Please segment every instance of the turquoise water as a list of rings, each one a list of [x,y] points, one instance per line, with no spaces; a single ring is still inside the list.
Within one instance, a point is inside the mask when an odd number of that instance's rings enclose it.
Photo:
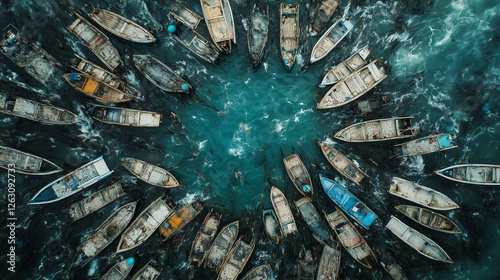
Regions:
[[[87,265],[70,268],[84,239],[113,211],[126,202],[139,199],[138,212],[142,210],[164,192],[135,179],[120,166],[119,158],[125,156],[136,157],[169,169],[184,187],[166,192],[173,204],[181,206],[199,197],[207,208],[213,207],[223,213],[223,225],[240,218],[246,231],[253,231],[259,240],[247,268],[270,261],[278,279],[289,279],[301,245],[309,249],[322,250],[297,214],[299,234],[276,246],[270,246],[262,234],[261,209],[271,207],[269,192],[271,184],[283,190],[290,202],[300,197],[283,169],[282,157],[295,152],[299,154],[314,178],[316,208],[331,212],[334,205],[323,192],[316,175],[321,172],[345,186],[380,216],[368,231],[358,229],[372,248],[392,250],[410,279],[494,279],[499,277],[499,195],[495,188],[456,184],[436,177],[431,171],[463,162],[499,164],[498,99],[500,61],[497,55],[499,46],[500,4],[493,1],[344,1],[340,10],[355,23],[352,32],[325,59],[307,66],[308,55],[319,37],[303,37],[301,50],[295,67],[288,73],[281,63],[279,49],[278,3],[270,2],[271,28],[265,63],[255,72],[249,62],[244,21],[253,4],[242,0],[231,1],[236,24],[237,42],[232,53],[217,65],[211,65],[195,57],[168,34],[166,11],[170,1],[138,2],[126,0],[114,5],[109,1],[92,4],[123,14],[156,32],[159,42],[153,45],[131,44],[108,34],[127,65],[122,74],[145,94],[147,100],[129,104],[131,108],[163,112],[165,117],[160,128],[148,129],[110,126],[90,119],[80,106],[96,102],[75,91],[63,79],[54,87],[43,87],[3,56],[0,61],[2,91],[48,102],[77,112],[83,122],[67,127],[40,125],[29,121],[3,115],[0,124],[0,143],[48,158],[71,170],[101,155],[115,172],[112,177],[87,189],[82,193],[53,204],[28,207],[25,203],[42,187],[58,177],[17,176],[18,273],[5,275],[10,279],[81,279],[98,278],[122,256],[113,257],[116,241]],[[386,190],[392,176],[404,177],[443,192],[460,205],[460,209],[446,213],[458,223],[465,234],[454,236],[430,231],[402,217],[402,221],[433,239],[450,255],[455,264],[442,264],[426,258],[404,244],[385,228],[390,216],[395,214],[394,206],[407,203],[388,194]],[[373,97],[385,95],[392,99],[388,105],[365,117],[354,114],[355,103],[336,109],[318,111],[314,108],[327,90],[317,87],[325,71],[367,44],[371,47],[370,58],[385,66],[389,76],[369,95]],[[332,140],[332,134],[355,121],[394,116],[414,116],[414,124],[421,126],[419,137],[450,131],[460,147],[443,153],[405,159],[388,159],[391,155],[390,144],[348,144]],[[73,21],[71,4],[83,9],[85,2],[77,1],[63,2],[5,1],[1,5],[1,27],[11,23],[27,33],[60,61],[67,62],[76,52],[99,64],[98,59],[70,33],[63,28]],[[186,258],[205,211],[197,219],[165,243],[157,233],[135,251],[125,253],[122,257],[137,256],[136,270],[154,257],[165,267],[161,279],[188,279]],[[173,68],[195,88],[195,93],[189,96],[163,93],[148,82],[132,65],[131,55],[145,53],[156,56]],[[67,211],[70,204],[118,179],[123,179],[128,196],[70,226]],[[357,163],[371,177],[358,187],[335,171],[326,161],[316,143],[316,138],[327,141]],[[389,279],[381,268],[372,271],[360,266],[343,250],[341,277],[348,279]],[[213,279],[216,275],[208,270],[198,269],[191,272],[192,279]],[[301,24],[305,26],[309,1],[301,1]],[[181,3],[201,14],[198,1],[188,0]],[[0,201],[0,213],[5,217],[6,199]],[[170,112],[175,112],[181,121],[169,119]],[[209,36],[202,23],[199,31]],[[3,185],[7,176],[0,176]]]

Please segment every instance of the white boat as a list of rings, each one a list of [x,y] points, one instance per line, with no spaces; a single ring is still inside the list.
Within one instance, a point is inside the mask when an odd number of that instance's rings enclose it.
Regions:
[[[341,253],[339,249],[331,247],[326,245],[323,250],[318,267],[318,270],[316,280],[336,280],[340,279],[339,276],[339,272],[341,264]]]
[[[488,185],[493,186],[500,185],[500,165],[482,164],[461,164],[434,171],[434,173],[443,177],[457,182],[469,184],[484,185]]]
[[[410,124],[413,117],[395,117],[393,118],[370,120],[356,123],[345,128],[335,134],[334,137],[339,140],[347,142],[376,142],[392,140],[403,139],[415,136],[418,129]]]
[[[420,155],[452,149],[457,147],[454,142],[450,134],[447,133],[434,135],[412,140],[399,144],[392,146],[393,151],[395,157],[404,157]]]
[[[125,126],[136,127],[158,127],[162,118],[162,114],[156,112],[152,112],[132,109],[128,108],[124,108],[105,106],[94,104],[92,104],[91,114],[92,118],[105,123]]]
[[[154,186],[165,188],[171,188],[181,186],[177,180],[171,173],[160,167],[146,162],[138,159],[127,157],[123,157],[125,158],[121,158],[122,164],[125,168],[135,176],[143,181],[148,183]]]
[[[368,175],[364,172],[353,162],[344,155],[330,145],[324,143],[318,140],[317,142],[321,149],[323,154],[330,164],[340,173],[344,176],[349,179],[357,185],[360,185],[361,180],[362,180]]]
[[[48,175],[56,173],[63,171],[63,169],[52,162],[44,158],[27,153],[8,147],[0,146],[0,168],[8,169],[12,169],[12,164],[16,173],[31,175]]]
[[[222,215],[218,213],[214,213],[213,208],[207,215],[204,220],[193,242],[191,250],[189,255],[188,260],[192,265],[197,264],[198,268],[203,263],[214,239],[218,229]]]
[[[225,226],[218,234],[209,250],[206,254],[206,261],[205,266],[210,268],[214,268],[218,269],[222,265],[233,245],[236,241],[239,231],[239,221],[237,220]]]
[[[282,192],[276,187],[272,186],[270,193],[270,196],[272,204],[279,221],[283,233],[285,237],[289,234],[294,234],[297,232],[297,228],[295,220],[288,202],[286,198]]]
[[[117,263],[100,278],[100,280],[124,280],[128,275],[132,269],[135,262],[135,258],[131,257]]]
[[[80,201],[72,204],[69,209],[69,214],[74,221],[78,220],[102,208],[125,194],[122,187],[121,182],[117,182],[108,187],[96,192]]]
[[[313,48],[310,59],[310,64],[318,61],[325,57],[348,33],[352,30],[353,26],[351,22],[342,18],[333,24],[323,35],[318,41]]]
[[[200,0],[204,18],[213,41],[220,50],[231,52],[231,40],[236,44],[235,27],[233,16],[230,4],[228,0]]]
[[[282,60],[286,69],[291,70],[295,63],[296,57],[300,43],[299,41],[300,37],[300,25],[299,10],[300,6],[299,4],[295,5],[285,3],[281,3],[280,8],[280,47]]]
[[[367,59],[370,53],[370,50],[367,45],[359,50],[344,61],[336,65],[325,74],[320,85],[322,87],[329,85],[335,84],[339,81],[344,79],[364,66],[368,63]]]
[[[317,4],[317,6],[314,12],[310,13],[311,17],[309,20],[309,25],[308,30],[311,36],[315,36],[319,34],[330,22],[333,17],[334,13],[341,4],[343,2],[340,0],[321,0],[321,2]]]
[[[249,259],[252,254],[255,247],[255,243],[253,239],[249,244],[246,243],[240,238],[233,247],[229,253],[225,261],[220,270],[218,275],[217,280],[236,280],[244,268]]]
[[[136,273],[133,276],[131,280],[153,280],[157,279],[160,275],[163,269],[157,264],[152,261],[151,261],[142,268]]]

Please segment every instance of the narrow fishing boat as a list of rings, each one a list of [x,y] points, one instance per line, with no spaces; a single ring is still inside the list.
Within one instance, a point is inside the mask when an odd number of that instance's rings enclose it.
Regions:
[[[344,176],[352,181],[357,185],[359,185],[360,181],[364,179],[366,175],[361,169],[345,156],[337,150],[330,145],[325,144],[325,143],[318,140],[317,142],[321,149],[323,154],[332,166],[340,173]]]
[[[291,70],[294,66],[300,42],[299,41],[300,37],[299,14],[299,10],[300,4],[295,5],[284,3],[280,3],[280,44],[281,54],[284,65],[287,70]]]
[[[313,48],[310,59],[311,64],[320,60],[333,50],[334,47],[351,31],[353,27],[352,23],[348,20],[342,18],[334,23],[323,35],[318,41]]]
[[[322,0],[317,6],[317,7],[313,13],[311,13],[312,17],[309,21],[310,22],[308,30],[311,36],[315,36],[319,34],[330,22],[333,17],[335,10],[341,5],[342,1],[340,0]]]
[[[126,108],[122,108],[105,106],[93,104],[91,110],[90,110],[92,118],[105,123],[125,126],[136,127],[158,127],[162,118],[162,114],[154,112],[144,111]]]
[[[233,247],[229,253],[220,271],[219,272],[217,280],[236,280],[239,275],[243,270],[255,247],[255,241],[253,240],[248,244],[246,243],[240,238]]]
[[[132,219],[136,208],[137,202],[134,202],[126,204],[118,209],[112,214],[91,234],[87,238],[83,243],[82,248],[83,253],[88,257],[95,257],[118,237],[126,227]]]
[[[265,5],[256,4],[255,3],[250,17],[248,20],[248,28],[247,39],[250,58],[251,63],[254,69],[258,68],[262,62],[263,57],[266,44],[268,39],[269,27],[269,6]]]
[[[378,119],[360,122],[349,126],[336,133],[334,137],[339,140],[347,142],[376,142],[401,139],[412,137],[416,135],[417,129],[410,124],[413,117],[393,117],[395,118]]]
[[[28,203],[31,205],[51,203],[64,199],[86,188],[110,175],[114,171],[110,171],[102,156],[61,177],[50,183],[41,189]]]
[[[443,134],[433,135],[413,140],[408,141],[403,143],[392,146],[393,151],[395,157],[403,157],[421,155],[430,153],[442,151],[458,147],[453,142],[450,134]]]
[[[273,274],[271,267],[269,264],[264,264],[255,267],[248,271],[241,279],[242,280],[270,280],[275,278],[272,278]]]
[[[159,264],[152,262],[154,261],[149,261],[148,263],[135,274],[133,276],[131,280],[154,280],[158,278],[161,273],[163,269],[163,268],[158,265]]]
[[[405,274],[402,268],[398,265],[394,259],[390,254],[386,252],[386,255],[382,254],[380,264],[385,271],[390,275],[392,279],[397,280],[406,280],[408,279]]]
[[[138,159],[127,157],[123,157],[125,158],[121,158],[123,168],[124,167],[135,176],[145,182],[154,186],[165,188],[171,188],[180,186],[176,178],[170,173],[164,169],[160,167],[143,161]]]
[[[146,208],[131,224],[123,233],[119,242],[116,253],[119,253],[127,251],[137,247],[147,240],[162,223],[172,214],[173,210],[166,202],[162,196],[161,196]]]
[[[346,188],[336,182],[325,177],[320,174],[319,177],[324,190],[331,199],[337,205],[347,214],[353,219],[360,224],[363,228],[368,229],[369,227],[378,216],[360,200],[346,189]]]
[[[289,234],[296,234],[297,228],[294,217],[292,213],[291,209],[287,200],[283,193],[276,187],[272,186],[270,193],[270,196],[273,207],[280,224],[283,233],[285,237]]]
[[[330,214],[326,215],[327,220],[331,228],[333,229],[342,245],[351,256],[357,261],[364,266],[368,268],[372,268],[376,265],[377,261],[376,257],[372,250],[368,245],[364,239],[359,233],[354,226],[340,210],[337,206],[336,211]]]
[[[220,232],[215,239],[212,245],[206,254],[206,260],[205,267],[214,268],[218,269],[223,263],[225,259],[236,240],[239,232],[239,221],[237,220],[225,226]]]
[[[180,21],[188,28],[194,30],[196,29],[203,18],[199,15],[186,7],[183,5],[178,3],[174,3],[171,7],[169,14],[173,16],[176,20]]]
[[[482,164],[464,164],[460,165],[457,165],[434,171],[434,173],[450,180],[462,183],[482,185],[500,185],[500,165]]]
[[[69,209],[69,214],[73,221],[79,220],[80,219],[102,208],[110,203],[126,194],[123,190],[121,182],[116,182],[110,186],[98,191],[82,200],[72,204]]]
[[[324,280],[328,279],[331,280],[335,280],[339,279],[339,273],[341,262],[341,254],[340,250],[329,246],[325,244],[320,260],[316,280]],[[337,247],[337,245],[334,246]]]
[[[164,241],[166,240],[176,232],[181,229],[196,217],[204,209],[198,198],[196,200],[184,206],[171,215],[159,228],[159,232],[164,237]]]
[[[301,215],[311,231],[314,238],[319,242],[324,245],[332,246],[336,243],[328,228],[328,226],[322,219],[320,215],[312,203],[307,200],[307,198],[303,198],[294,202],[294,203],[298,211]]]
[[[123,63],[118,52],[112,44],[107,36],[85,19],[78,13],[73,13],[77,15],[77,19],[70,25],[66,27],[70,32],[78,38],[110,69],[113,70]]]
[[[306,250],[305,247],[302,247],[300,252],[299,253],[297,269],[297,275],[299,280],[314,280],[318,263],[313,257],[312,253],[310,250]]]
[[[121,38],[137,43],[152,43],[156,42],[156,38],[148,31],[143,27],[135,22],[113,12],[107,10],[94,8],[92,12],[88,14],[89,17],[102,27],[111,33]]]
[[[365,99],[361,101],[357,102],[358,112],[355,113],[357,114],[362,114],[362,115],[370,113],[387,105],[391,100],[391,99],[386,96],[380,96],[376,95],[378,96],[373,96]]]
[[[396,177],[393,177],[388,192],[394,195],[408,200],[435,210],[450,210],[455,209],[460,207],[447,196],[433,189]]]
[[[184,80],[166,65],[162,62],[156,58],[148,55],[133,55],[134,63],[137,69],[150,81],[155,85],[161,89],[168,92],[176,92],[189,93],[189,90],[193,88]]]
[[[278,219],[273,209],[267,209],[263,210],[263,219],[264,229],[267,236],[269,240],[272,244],[278,244],[283,238],[283,233]]]
[[[386,228],[387,228],[403,241],[421,254],[431,259],[447,263],[454,263],[449,256],[439,245],[429,238],[425,236],[419,232],[408,226],[395,217],[391,215],[391,220],[387,223]]]
[[[395,207],[397,211],[402,213],[414,221],[428,228],[438,231],[446,233],[455,234],[459,234],[462,232],[456,224],[449,218],[441,214],[431,210],[425,208],[409,205],[399,205]]]
[[[61,172],[63,169],[52,162],[46,159],[27,153],[8,147],[0,146],[0,167],[6,169],[14,169],[16,173],[31,175],[48,175],[56,173]]]
[[[212,208],[205,218],[193,242],[190,253],[188,259],[191,265],[197,264],[198,268],[205,261],[206,253],[210,248],[218,229],[221,219],[222,215],[218,213],[215,213]]]
[[[131,257],[117,263],[100,278],[100,280],[124,280],[128,275],[132,269],[135,262],[135,258]]]
[[[374,64],[378,61],[374,61],[361,68],[344,79],[335,84],[325,95],[317,106],[317,109],[326,109],[339,107],[349,103],[359,98],[364,95],[376,86],[387,77],[383,68],[379,68]]]
[[[312,201],[313,197],[313,187],[312,182],[307,169],[300,158],[297,154],[293,154],[283,159],[283,162],[287,172],[292,182],[298,191],[305,197]]]
[[[231,52],[231,40],[236,44],[235,31],[235,26],[232,12],[230,4],[228,0],[200,0],[204,18],[211,36],[212,40],[221,51],[223,50],[229,53]]]
[[[63,75],[63,76],[69,84],[77,90],[83,93],[88,96],[92,97],[102,102],[118,103],[131,101],[132,99],[128,94],[118,89],[112,87],[89,76],[85,74],[77,73],[67,73]]]
[[[331,69],[327,73],[323,78],[320,87],[324,87],[325,86],[334,84],[344,79],[364,66],[368,63],[367,59],[370,53],[370,50],[367,45],[359,50],[344,61],[336,65]]]

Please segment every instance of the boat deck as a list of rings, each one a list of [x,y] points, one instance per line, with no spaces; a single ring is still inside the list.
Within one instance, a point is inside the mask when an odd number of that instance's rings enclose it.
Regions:
[[[241,272],[245,266],[252,253],[254,248],[254,244],[247,244],[239,239],[230,253],[219,274],[217,280],[235,280]]]
[[[413,140],[400,144],[394,146],[397,156],[412,156],[426,154],[444,150],[456,147],[451,140],[451,134],[441,134],[439,135],[434,135],[418,139]]]
[[[274,187],[273,187],[271,191],[271,199],[274,209],[279,221],[285,236],[291,233],[295,233],[297,230],[296,223],[288,202],[281,191]]]
[[[221,266],[231,248],[236,241],[239,231],[239,220],[230,224],[223,228],[219,234],[215,239],[206,258],[208,267],[213,267],[213,266],[217,267]]]
[[[38,157],[34,157],[27,154],[18,152],[2,147],[0,147],[0,162],[2,162],[1,166],[2,165],[6,167],[10,164],[14,164],[17,169],[23,170],[34,173],[41,170],[42,162],[43,164],[43,159]]]
[[[314,205],[307,200],[307,198],[303,198],[294,202],[301,215],[309,227],[314,236],[319,242],[323,242],[327,244],[332,245],[333,238],[330,233],[328,227],[322,219]]]
[[[338,275],[341,263],[341,252],[337,249],[335,249],[329,246],[325,246],[322,254],[318,268],[318,275],[317,280],[330,279],[338,279]]]
[[[82,200],[72,204],[69,209],[69,213],[73,220],[77,220],[84,217],[89,214],[94,212],[99,209],[105,206],[111,202],[124,195],[125,193],[120,182],[118,182],[93,194],[90,196]]]
[[[203,8],[206,21],[209,23],[208,26],[211,30],[212,40],[217,43],[220,42],[227,41],[232,39],[231,35],[231,31],[228,26],[224,13],[222,6],[221,0],[202,0]]]
[[[181,229],[191,221],[203,210],[203,206],[202,206],[197,199],[196,201],[183,207],[176,212],[162,224],[159,229],[160,232],[163,236],[166,239],[176,232]]]
[[[280,36],[280,43],[281,49],[282,59],[289,62],[284,64],[289,64],[293,65],[295,61],[296,56],[299,45],[299,40],[300,30],[298,17],[299,15],[299,5],[294,6],[287,4],[281,3]]]

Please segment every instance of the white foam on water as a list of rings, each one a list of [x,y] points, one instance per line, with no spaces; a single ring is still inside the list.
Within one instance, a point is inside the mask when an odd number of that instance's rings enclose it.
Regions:
[[[98,268],[98,262],[97,258],[94,258],[91,262],[87,275],[88,276],[93,276],[96,272]]]

